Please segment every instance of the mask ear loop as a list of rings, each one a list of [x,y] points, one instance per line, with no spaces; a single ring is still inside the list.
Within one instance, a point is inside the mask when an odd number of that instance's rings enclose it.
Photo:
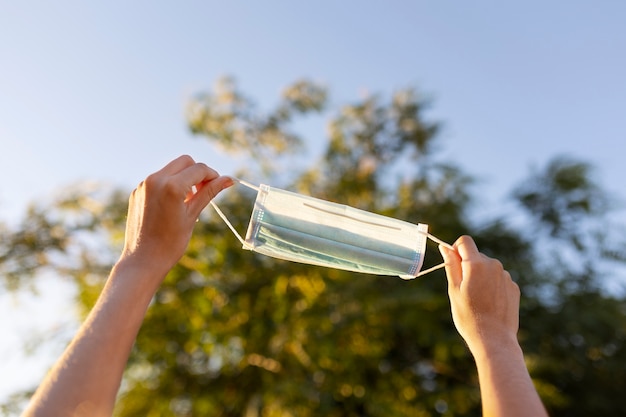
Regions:
[[[424,235],[428,238],[436,243],[445,247],[453,251],[457,250],[453,246],[447,243],[427,232],[423,231],[417,231]],[[426,270],[421,271],[414,277],[416,278],[442,268],[445,267],[445,263],[440,263],[442,264],[437,265]]]
[[[210,203],[217,213],[222,219],[237,238],[241,242],[242,246],[246,249],[252,250],[253,246],[244,240],[224,214],[221,210],[213,200],[211,200]],[[260,188],[246,181],[238,179],[234,177],[230,177],[236,182],[249,188],[259,191]]]

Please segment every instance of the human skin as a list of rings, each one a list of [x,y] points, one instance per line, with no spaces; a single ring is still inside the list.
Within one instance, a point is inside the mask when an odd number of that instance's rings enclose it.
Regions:
[[[115,265],[96,304],[70,344],[38,388],[23,416],[47,416],[98,417],[111,415],[126,363],[150,302],[166,275],[184,253],[199,214],[218,193],[232,184],[232,179],[221,176],[212,169],[183,155],[145,179],[130,196],[124,248],[118,261]],[[525,366],[522,352],[517,340],[519,300],[519,289],[499,262],[480,253],[471,237],[463,236],[457,240],[452,250],[440,247],[446,266],[453,317],[457,329],[468,345],[476,360],[485,416],[547,416]]]
[[[72,341],[35,393],[23,416],[73,416],[111,416],[116,397],[129,355],[151,299],[169,271],[184,253],[200,212],[220,191],[233,184],[231,178],[219,176],[217,172],[203,164],[197,163],[189,156],[181,156],[150,176],[137,187],[130,197],[124,249],[119,260],[115,265],[96,304]]]
[[[473,239],[468,236],[462,236],[454,244],[454,251],[440,245],[440,250],[444,259],[448,283],[448,290],[453,318],[456,328],[467,344],[475,359],[478,372],[483,412],[484,416],[503,416],[512,417],[531,416],[535,417],[548,416],[533,384],[524,361],[523,353],[518,341],[520,289],[499,261],[480,253]]]

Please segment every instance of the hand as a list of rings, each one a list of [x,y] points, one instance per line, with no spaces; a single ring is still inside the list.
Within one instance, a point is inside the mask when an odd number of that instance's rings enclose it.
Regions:
[[[181,156],[168,164],[160,170],[148,176],[133,192],[130,197],[124,250],[121,259],[131,258],[140,261],[144,266],[157,267],[165,274],[180,258],[186,249],[199,214],[218,193],[233,184],[232,178],[220,176],[216,171],[201,163],[196,163],[190,156]]]
[[[232,184],[232,179],[220,176],[205,164],[197,163],[189,156],[181,156],[145,179],[130,196],[125,245],[120,261],[115,265],[97,302],[75,337],[35,393],[24,416],[39,416],[80,415],[99,416],[112,415],[115,400],[126,363],[149,304],[163,278],[185,251],[197,218],[204,207],[222,190]]]
[[[455,252],[440,245],[440,250],[445,261],[448,280],[448,288],[454,324],[474,355],[488,353],[490,349],[497,349],[504,344],[517,344],[517,333],[519,325],[519,311],[520,289],[498,260],[490,258],[479,252],[473,239],[468,236],[462,236],[454,244]]]

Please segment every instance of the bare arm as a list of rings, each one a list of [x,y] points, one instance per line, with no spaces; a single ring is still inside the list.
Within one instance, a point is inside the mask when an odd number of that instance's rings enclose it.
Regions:
[[[137,187],[130,197],[124,251],[114,267],[95,306],[71,343],[37,390],[23,416],[111,416],[122,376],[132,347],[151,299],[168,272],[183,254],[189,241],[195,222],[201,211],[216,194],[233,183],[230,178],[222,177],[206,165],[195,163],[189,156],[182,156],[171,162],[161,170],[151,175]],[[191,192],[194,185],[198,193]]]
[[[454,245],[456,252],[440,246],[446,265],[446,272],[448,279],[448,289],[455,326],[468,345],[476,361],[480,384],[483,412],[485,416],[505,416],[509,417],[526,416],[539,417],[548,415],[534,387],[524,361],[523,353],[517,339],[517,333],[519,325],[519,309],[520,291],[500,262],[479,252],[473,240],[467,236],[462,236]]]

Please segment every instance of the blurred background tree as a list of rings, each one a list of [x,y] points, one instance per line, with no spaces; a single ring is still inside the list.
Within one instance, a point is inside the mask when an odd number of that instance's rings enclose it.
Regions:
[[[188,123],[192,132],[218,146],[255,162],[236,174],[251,181],[261,177],[265,183],[409,221],[427,223],[435,235],[452,243],[460,234],[473,234],[482,251],[501,260],[523,290],[520,337],[531,373],[551,416],[625,415],[626,409],[626,330],[625,295],[605,291],[615,266],[623,267],[625,259],[623,234],[606,220],[612,201],[594,179],[591,165],[559,157],[515,188],[510,196],[524,216],[512,223],[505,213],[495,218],[473,215],[473,179],[454,164],[440,158],[437,123],[426,118],[428,103],[411,87],[386,95],[373,95],[344,106],[329,116],[326,150],[318,161],[304,155],[306,141],[297,133],[299,121],[316,114],[328,114],[328,93],[325,87],[304,79],[287,86],[275,107],[266,112],[239,90],[234,79],[224,79],[211,91],[198,94],[188,105]],[[319,416],[427,416],[480,415],[480,398],[473,359],[452,324],[443,270],[410,282],[394,277],[377,277],[280,261],[244,250],[220,219],[208,208],[199,222],[186,254],[170,273],[154,299],[131,356],[116,412],[119,416]],[[93,304],[121,245],[128,192],[106,192],[70,192],[49,207],[33,207],[18,229],[1,228],[0,271],[3,284],[10,289],[37,283],[28,279],[43,267],[75,280],[79,289],[78,303],[85,314]],[[251,215],[254,193],[237,186],[220,195],[218,204],[242,233]],[[427,249],[425,268],[441,261],[434,244]],[[12,404],[4,404],[5,413],[10,415]]]

